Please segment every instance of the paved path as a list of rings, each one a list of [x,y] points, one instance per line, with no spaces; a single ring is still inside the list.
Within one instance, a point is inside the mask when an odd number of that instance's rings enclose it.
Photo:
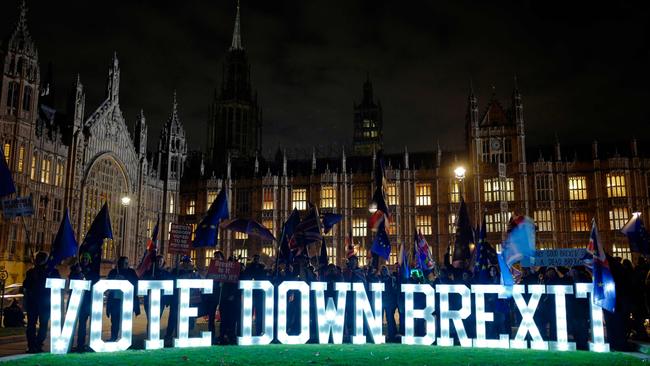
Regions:
[[[24,334],[14,336],[0,337],[0,361],[6,361],[3,357],[8,356],[25,354],[27,347],[26,339]],[[143,308],[141,314],[136,317],[134,313],[133,328],[133,341],[132,348],[144,349],[144,343],[147,333],[147,320]],[[102,334],[104,340],[110,339],[110,320],[104,313]],[[207,323],[200,318],[197,321],[197,325],[189,336],[199,336],[201,330],[207,330]],[[164,336],[164,332],[166,328],[166,321],[168,317],[169,308],[166,308],[161,318],[161,337]],[[44,351],[49,353],[49,333],[44,345]],[[73,340],[72,344],[73,346],[77,343]],[[90,331],[90,327],[88,327],[88,332]]]

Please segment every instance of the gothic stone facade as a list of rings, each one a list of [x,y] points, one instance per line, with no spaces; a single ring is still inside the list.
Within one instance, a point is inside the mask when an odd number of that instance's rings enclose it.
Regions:
[[[162,222],[173,222],[177,220],[179,182],[186,153],[184,130],[179,120],[175,95],[171,116],[162,131],[158,151],[147,158],[147,128],[143,112],[135,119],[133,138],[120,108],[120,71],[118,59],[114,55],[109,68],[105,100],[86,116],[84,88],[78,76],[74,84],[67,110],[54,108],[52,80],[42,80],[38,59],[38,52],[27,27],[26,7],[23,2],[18,22],[2,47],[0,55],[2,70],[0,89],[0,138],[5,158],[12,173],[19,196],[32,195],[35,208],[35,216],[22,219],[4,219],[0,223],[0,263],[9,273],[9,283],[21,281],[31,261],[31,252],[49,249],[65,211],[69,209],[71,221],[79,243],[104,202],[108,202],[114,238],[104,244],[105,272],[118,254],[133,258],[139,258],[160,211]],[[166,238],[168,225],[162,225],[161,236]],[[126,206],[122,204],[122,197],[130,197],[130,203]]]

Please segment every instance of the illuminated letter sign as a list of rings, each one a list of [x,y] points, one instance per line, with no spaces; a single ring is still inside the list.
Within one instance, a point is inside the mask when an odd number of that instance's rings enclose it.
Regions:
[[[605,342],[604,338],[603,317],[602,308],[594,304],[592,299],[593,293],[593,283],[575,283],[576,291],[576,298],[583,298],[587,297],[587,292],[589,295],[589,299],[591,316],[592,332],[593,342],[589,343],[590,350],[596,352],[609,352],[609,344]]]
[[[473,340],[473,346],[481,348],[509,348],[509,334],[499,334],[499,339],[486,339],[486,322],[494,322],[494,313],[485,311],[485,293],[498,294],[500,299],[505,297],[504,286],[498,285],[471,285],[472,291],[475,295],[475,307],[476,329],[476,339]]]
[[[309,285],[303,281],[285,281],[278,286],[278,305],[277,340],[284,344],[305,344],[309,339],[310,334],[309,329],[310,311],[310,292]],[[286,329],[287,321],[287,293],[291,290],[299,291],[301,317],[300,318],[301,330],[299,335],[289,336]],[[298,301],[296,298],[294,301]]]
[[[164,348],[164,342],[160,338],[160,324],[161,302],[161,291],[163,291],[165,295],[173,295],[173,280],[159,281],[141,280],[138,284],[138,295],[146,296],[149,291],[149,304],[145,304],[145,306],[149,306],[149,317],[148,332],[149,336],[145,343],[145,349],[150,350]]]
[[[435,317],[433,314],[435,310],[435,292],[432,286],[421,284],[402,284],[401,289],[405,296],[405,315],[404,319],[405,325],[405,334],[402,338],[402,343],[407,344],[430,345],[435,342]],[[423,336],[414,336],[414,319],[424,319],[426,326],[426,334]],[[426,297],[426,305],[424,309],[414,309],[414,293],[423,293]],[[392,316],[391,314],[386,316]]]
[[[469,288],[464,285],[437,285],[436,289],[440,295],[440,329],[441,337],[438,338],[438,345],[445,346],[453,346],[453,340],[450,336],[450,321],[453,321],[460,343],[462,347],[472,347],[472,342],[467,336],[462,320],[470,316],[471,312],[471,293]],[[460,294],[462,302],[461,308],[457,310],[449,310],[449,293],[453,293]]]
[[[238,345],[259,345],[270,344],[273,339],[274,327],[273,323],[274,313],[274,288],[270,281],[239,281],[239,289],[243,290],[242,295],[241,324],[242,330],[241,332],[242,336],[238,337]],[[263,316],[264,332],[259,336],[252,336],[252,324],[253,302],[252,294],[254,290],[263,290],[265,295],[263,311],[256,314],[256,316]]]
[[[527,342],[525,338],[528,333],[532,336],[532,341],[530,342],[531,348],[543,350],[548,348],[548,343],[544,341],[534,320],[534,315],[540,301],[541,295],[545,293],[545,285],[528,285],[528,293],[532,295],[527,305],[524,299],[525,285],[513,285],[513,298],[522,316],[522,320],[520,324],[514,340],[511,340],[510,344],[511,348],[527,348]]]
[[[211,345],[211,332],[202,332],[201,338],[189,338],[189,318],[197,316],[199,310],[195,307],[190,307],[190,289],[201,289],[204,294],[212,294],[213,280],[207,279],[177,279],[176,286],[180,291],[179,295],[178,316],[178,337],[175,341],[175,347],[183,348],[190,347],[203,347]]]
[[[384,283],[372,283],[371,288],[374,300],[374,314],[367,296],[365,290],[363,283],[353,283],[353,290],[355,294],[355,333],[351,340],[355,344],[366,344],[366,336],[364,333],[364,326],[363,318],[365,316],[374,344],[381,344],[385,342],[385,338],[382,333],[382,325],[383,321],[382,310],[382,294],[384,287]]]
[[[132,323],[133,307],[134,287],[128,280],[100,280],[93,286],[92,301],[91,327],[90,334],[90,347],[96,352],[112,352],[126,350],[131,346],[132,340]],[[108,290],[117,290],[123,293],[121,305],[122,314],[120,327],[121,329],[121,336],[119,340],[112,342],[106,342],[101,339],[102,331],[102,321],[104,298],[104,292]]]
[[[546,294],[555,294],[555,300],[556,323],[557,337],[557,342],[549,342],[549,349],[553,350],[562,351],[575,350],[576,346],[574,342],[568,342],[566,302],[565,295],[568,294],[573,294],[573,287],[568,285],[554,285],[550,286],[547,286]]]
[[[64,354],[68,352],[79,313],[83,292],[91,289],[91,282],[83,280],[71,280],[70,287],[72,290],[68,303],[68,307],[64,318],[63,329],[61,326],[62,304],[62,299],[61,290],[65,289],[66,280],[49,277],[46,281],[46,288],[50,288],[51,298],[50,311],[51,317],[50,338],[50,342],[51,353],[58,354]]]
[[[329,343],[330,332],[331,333],[334,344],[342,344],[344,327],[346,302],[346,297],[351,288],[350,283],[339,282],[334,285],[338,295],[336,304],[335,306],[333,298],[329,298],[325,307],[324,292],[327,288],[327,282],[311,282],[311,288],[315,293],[319,342],[321,344],[325,344]]]

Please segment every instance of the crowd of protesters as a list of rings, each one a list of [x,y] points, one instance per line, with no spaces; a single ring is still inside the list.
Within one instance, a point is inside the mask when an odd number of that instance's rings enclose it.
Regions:
[[[295,257],[292,263],[265,266],[256,254],[249,263],[241,263],[232,256],[226,260],[222,252],[216,251],[212,260],[234,262],[241,266],[240,280],[269,280],[277,286],[283,281],[328,282],[325,297],[336,298],[335,282],[362,283],[369,292],[371,283],[381,282],[385,285],[382,300],[386,338],[387,342],[397,342],[404,333],[404,298],[401,294],[401,283],[431,284],[459,284],[470,286],[477,283],[472,270],[447,265],[424,271],[415,268],[407,274],[399,273],[399,266],[359,266],[359,260],[354,254],[349,257],[344,268],[333,264],[320,265],[305,256]],[[606,334],[611,347],[616,350],[628,350],[630,339],[646,340],[648,336],[645,325],[650,303],[650,278],[648,274],[650,267],[642,257],[635,266],[628,260],[609,257],[609,262],[616,286],[616,313],[605,312]],[[214,281],[212,294],[191,293],[190,305],[199,308],[199,316],[207,317],[214,344],[236,344],[240,326],[241,298],[237,283]],[[35,266],[27,272],[24,284],[24,301],[27,318],[26,333],[29,353],[41,353],[47,334],[50,311],[50,290],[44,286],[46,278],[60,276],[56,269],[50,269],[47,264],[48,254],[40,251],[35,257]],[[163,256],[157,256],[151,267],[139,278],[125,257],[120,257],[106,278],[127,280],[137,287],[137,279],[164,280],[203,278],[188,256],[183,257],[174,268],[166,268]],[[540,267],[522,268],[516,280],[519,284],[570,285],[581,282],[591,283],[591,274],[585,266],[570,267]],[[495,294],[486,294],[486,310],[494,313],[494,322],[487,322],[487,338],[495,339],[500,334],[508,334],[512,337],[521,317],[512,299],[501,299]],[[580,350],[588,349],[590,329],[590,315],[588,299],[566,296],[568,335]],[[544,340],[556,340],[554,297],[550,295],[543,295],[534,317]],[[87,331],[91,313],[91,292],[84,292],[77,325],[74,351],[87,352]],[[110,340],[119,339],[122,295],[120,291],[108,291],[105,311],[111,322]],[[164,296],[161,309],[170,308],[164,336],[166,345],[171,345],[177,331],[178,293],[176,289],[173,296]],[[90,254],[82,253],[78,261],[70,265],[69,279],[82,279],[97,282],[100,278],[92,271]],[[298,334],[300,330],[300,301],[289,292],[287,308],[287,329],[289,334]],[[344,342],[350,342],[354,329],[352,296],[347,297]],[[310,302],[310,342],[317,342],[315,300]],[[135,297],[133,312],[138,316],[142,305],[149,318],[148,299]],[[498,266],[490,266],[488,284],[501,284],[501,277]],[[475,337],[475,319],[471,316],[463,322],[469,339]],[[254,314],[260,314],[258,307],[263,304],[262,292],[253,291]],[[262,332],[262,316],[254,316],[253,335]],[[415,335],[423,335],[425,331],[423,320],[415,319]],[[461,308],[460,296],[451,294],[450,309]],[[415,308],[423,308],[425,299],[421,293],[414,296]],[[194,328],[195,318],[191,318],[190,330]]]

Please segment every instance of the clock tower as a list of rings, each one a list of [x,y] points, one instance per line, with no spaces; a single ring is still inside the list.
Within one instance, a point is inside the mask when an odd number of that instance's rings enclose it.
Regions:
[[[469,175],[468,183],[472,186],[467,189],[468,201],[473,201],[474,214],[476,222],[482,221],[482,213],[487,213],[486,221],[496,222],[495,226],[504,230],[512,213],[526,214],[528,210],[527,204],[528,190],[526,179],[525,137],[522,99],[515,78],[515,84],[510,105],[505,106],[499,101],[493,88],[491,97],[484,109],[479,112],[479,103],[472,87],[470,89],[466,119],[466,140],[468,155]]]

